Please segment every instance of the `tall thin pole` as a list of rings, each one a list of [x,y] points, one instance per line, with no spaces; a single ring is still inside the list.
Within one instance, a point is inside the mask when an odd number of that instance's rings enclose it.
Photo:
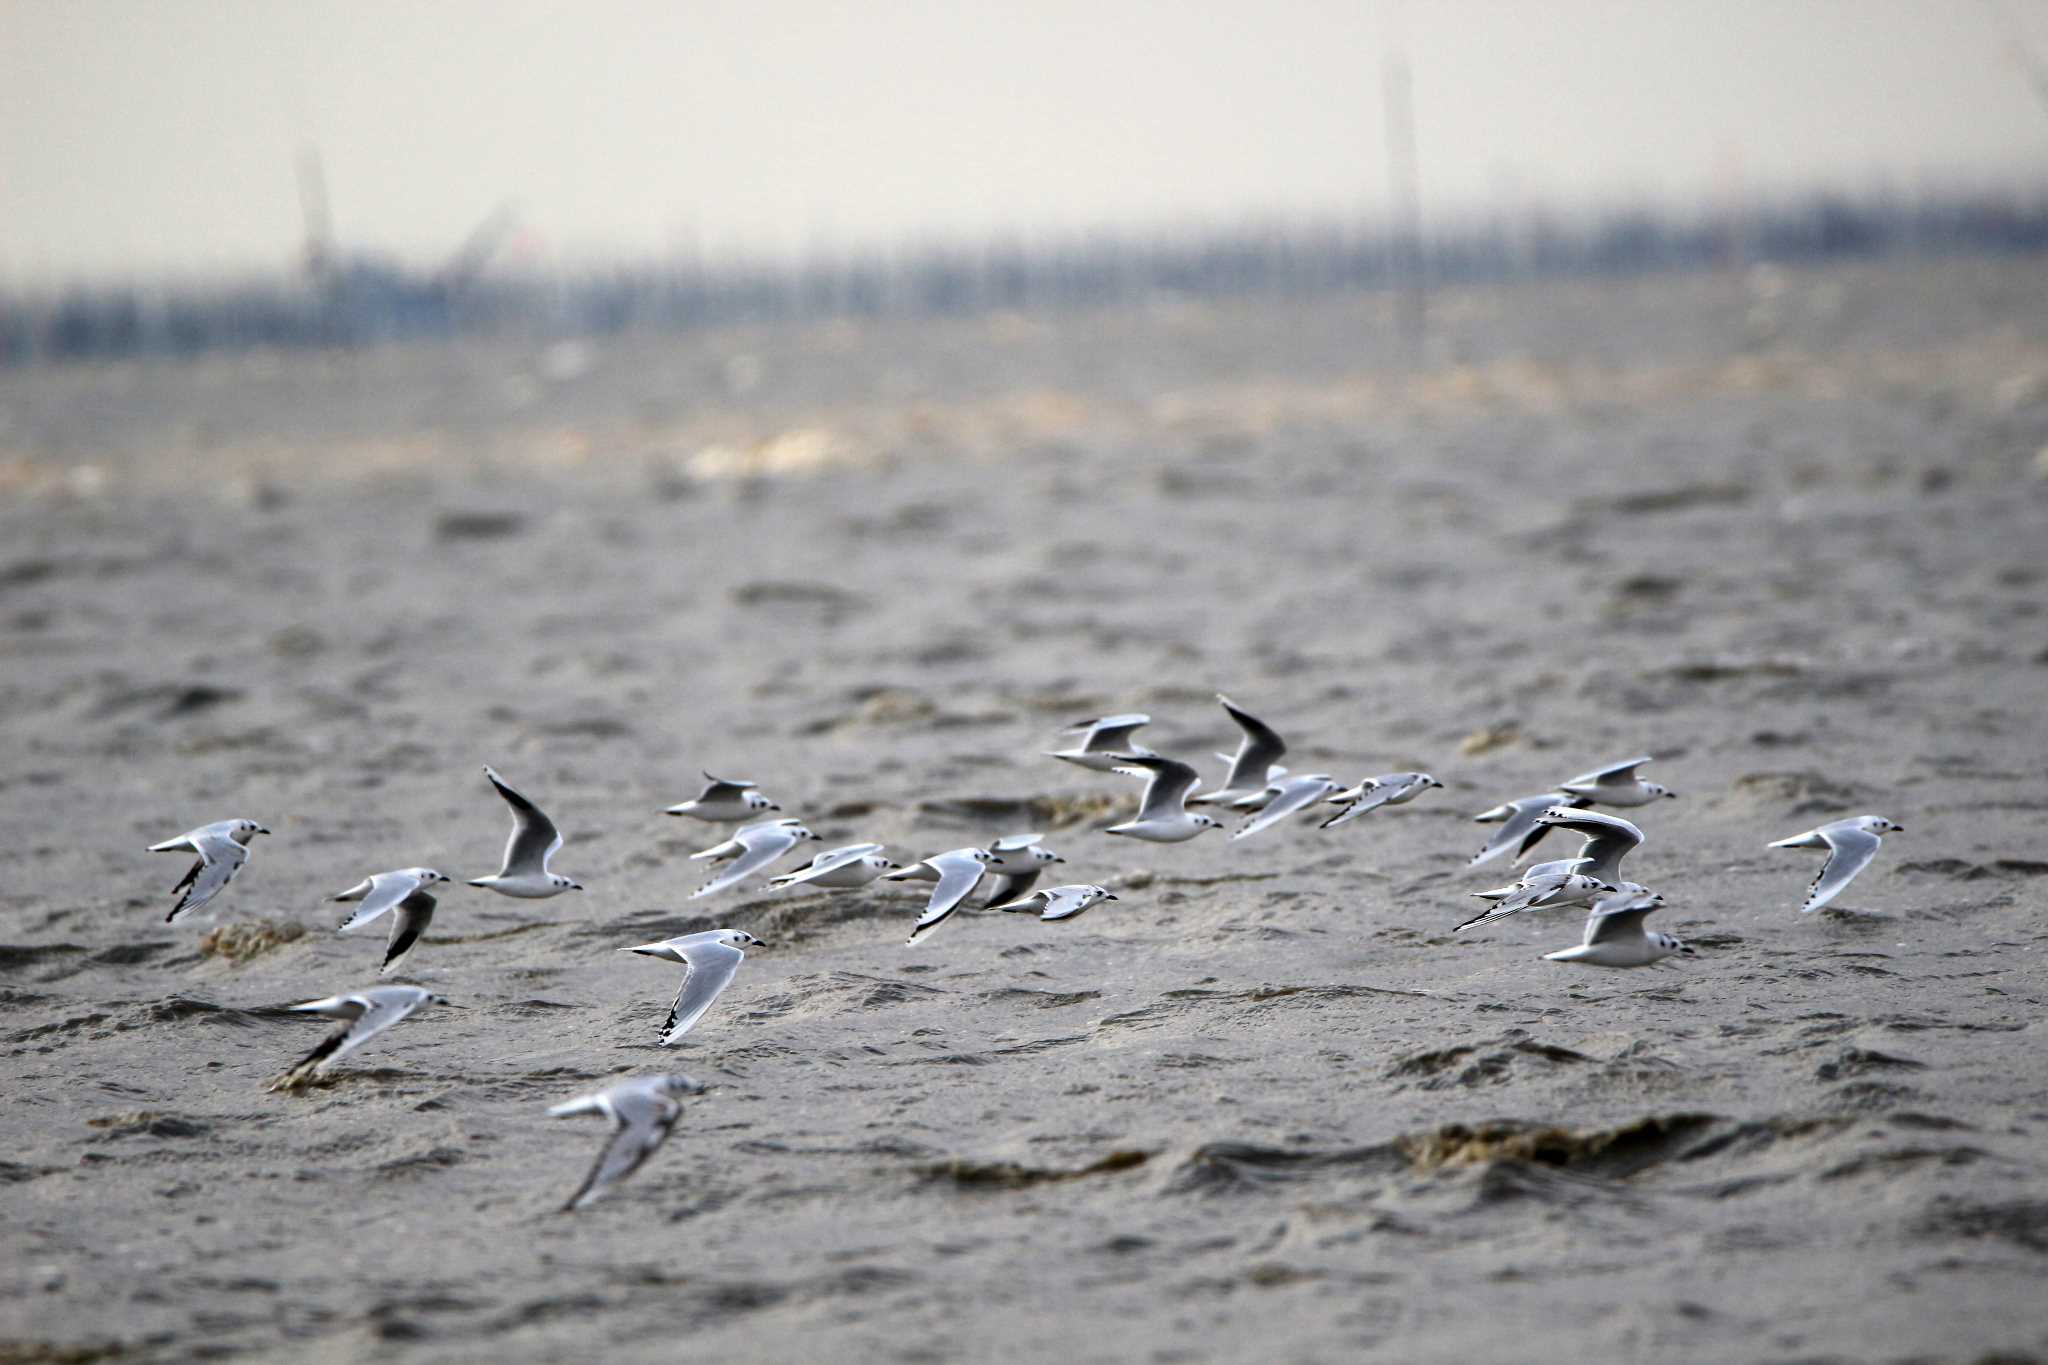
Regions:
[[[1395,276],[1397,323],[1413,358],[1423,354],[1427,329],[1428,285],[1422,241],[1419,164],[1413,110],[1411,70],[1405,54],[1397,50],[1389,55],[1383,67],[1388,178],[1394,225],[1392,264]]]

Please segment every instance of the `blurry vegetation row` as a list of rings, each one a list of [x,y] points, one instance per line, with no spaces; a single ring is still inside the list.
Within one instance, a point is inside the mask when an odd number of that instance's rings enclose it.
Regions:
[[[1618,212],[1576,222],[1534,216],[1434,230],[1424,240],[1340,225],[1267,227],[1148,235],[1105,232],[1037,244],[1007,242],[836,255],[789,265],[669,263],[598,268],[563,274],[411,271],[375,256],[310,254],[303,273],[225,283],[93,286],[0,294],[0,366],[265,348],[353,346],[421,337],[532,335],[571,337],[798,319],[926,316],[1101,306],[1165,295],[1209,296],[1397,288],[1416,283],[1455,284],[1709,268],[1758,262],[1798,263],[1873,256],[2038,251],[2048,247],[2048,188],[2034,193],[1990,192],[1915,199],[1821,196],[1729,213],[1683,217],[1647,211]]]

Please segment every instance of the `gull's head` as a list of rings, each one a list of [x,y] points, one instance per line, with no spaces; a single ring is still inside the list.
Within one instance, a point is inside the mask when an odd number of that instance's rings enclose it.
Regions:
[[[745,931],[735,930],[721,931],[718,941],[728,946],[736,948],[767,947],[764,941]]]
[[[1191,821],[1199,828],[1206,828],[1220,829],[1224,827],[1223,822],[1203,814],[1196,813],[1190,816]]]
[[[405,869],[405,872],[413,877],[422,885],[432,885],[447,882],[451,879],[435,869],[422,866]]]
[[[550,874],[550,880],[553,885],[562,890],[584,891],[584,887],[570,879],[556,874]]]
[[[230,825],[229,836],[236,841],[246,845],[255,835],[272,833],[269,829],[253,821],[245,819],[237,819]]]
[[[1066,860],[1059,855],[1040,847],[1033,847],[1030,854],[1034,860],[1047,863],[1062,863]]]
[[[451,1002],[445,997],[436,994],[428,996],[426,1003],[434,1005],[447,1006]]]
[[[1429,774],[1425,773],[1419,775],[1423,783],[1426,787],[1442,789],[1446,786],[1443,782],[1435,778]]]
[[[749,809],[757,811],[778,811],[782,808],[765,795],[756,791],[748,791],[744,797],[745,803]]]
[[[971,854],[975,859],[985,865],[995,864],[1001,860],[999,854],[986,849],[973,849]]]
[[[1903,832],[1904,827],[1884,817],[1864,816],[1857,821],[1858,827],[1869,833],[1881,835],[1886,833]]]
[[[1648,791],[1654,797],[1676,799],[1678,794],[1667,787],[1659,783],[1644,781],[1642,785],[1644,790]]]
[[[676,1074],[659,1077],[657,1088],[663,1093],[670,1096],[701,1094],[706,1090],[705,1084],[685,1075]]]

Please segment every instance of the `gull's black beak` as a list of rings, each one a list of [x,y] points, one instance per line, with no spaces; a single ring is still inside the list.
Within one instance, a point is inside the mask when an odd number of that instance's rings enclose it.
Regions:
[[[1106,895],[1102,898],[1107,901],[1114,901],[1120,898],[1113,894],[1104,894]]]
[[[783,808],[777,803],[770,802],[766,808],[767,809],[773,811],[781,811]]]
[[[1893,824],[1893,832],[1904,832],[1906,827],[1902,825]]]
[[[267,827],[258,826],[254,833],[268,835],[272,833]]]
[[[581,892],[586,889],[580,884],[571,883],[569,889]]]

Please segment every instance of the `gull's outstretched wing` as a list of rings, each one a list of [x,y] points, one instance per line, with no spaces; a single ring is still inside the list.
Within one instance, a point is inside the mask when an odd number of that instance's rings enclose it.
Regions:
[[[1501,826],[1467,865],[1478,866],[1514,848],[1517,860],[1550,830],[1537,824],[1544,811],[1570,800],[1570,795],[1557,790],[1511,801],[1474,817],[1476,821],[1484,823],[1499,822]]]
[[[1358,797],[1346,804],[1345,808],[1329,819],[1322,822],[1319,828],[1328,829],[1338,826],[1384,805],[1399,792],[1400,788],[1368,779],[1360,785]]]
[[[337,932],[349,932],[373,921],[395,908],[421,888],[422,882],[418,877],[408,872],[391,872],[378,874],[369,879],[368,888],[359,898],[352,912],[339,924]]]
[[[1455,926],[1454,933],[1507,916],[1588,899],[1595,894],[1598,883],[1566,872],[1529,877],[1512,887],[1501,889],[1506,893],[1495,892],[1473,893],[1494,902],[1486,911]]]
[[[388,975],[412,950],[432,920],[437,901],[436,897],[424,890],[416,890],[398,903],[385,956],[378,975]]]
[[[1142,795],[1137,820],[1141,822],[1156,818],[1174,819],[1182,813],[1187,796],[1199,782],[1199,775],[1193,767],[1181,761],[1161,756],[1135,755],[1118,755],[1119,768],[1144,773],[1149,779]]]
[[[799,836],[787,827],[773,826],[742,831],[736,838],[742,851],[724,867],[719,875],[691,895],[690,900],[721,891],[735,885],[779,858],[799,841]]]
[[[1042,868],[1034,866],[1011,872],[991,873],[995,885],[990,894],[982,903],[984,909],[996,908],[1031,891],[1041,876]]]
[[[1809,913],[1825,906],[1835,899],[1872,860],[1883,842],[1879,836],[1850,826],[1841,828],[1824,827],[1818,832],[1827,845],[1829,854],[1814,882],[1802,907],[1802,913]]]
[[[695,800],[707,803],[737,797],[744,792],[757,786],[753,782],[718,778],[706,771],[703,774],[707,784]]]
[[[1277,795],[1229,837],[1240,839],[1256,833],[1320,801],[1336,788],[1327,778],[1308,776],[1288,779],[1281,787]]]
[[[563,838],[551,820],[536,806],[506,784],[494,770],[487,766],[483,772],[511,808],[515,822],[506,847],[500,876],[545,873],[547,860],[562,846]]]
[[[816,855],[810,864],[798,871],[773,878],[771,884],[781,886],[803,883],[837,870],[846,865],[882,850],[883,845],[876,843],[860,843],[844,846]]]
[[[203,907],[222,891],[249,858],[248,850],[231,838],[221,835],[203,834],[193,840],[200,859],[173,890],[184,893],[166,917],[167,922],[172,922]]]
[[[1585,839],[1578,856],[1586,862],[1581,871],[1599,881],[1616,884],[1623,881],[1618,869],[1623,856],[1643,842],[1644,835],[1639,828],[1626,819],[1601,812],[1565,807],[1555,807],[1539,816],[1539,824],[1575,832]]]
[[[1217,700],[1244,732],[1244,737],[1232,760],[1231,769],[1223,785],[1224,790],[1252,789],[1265,785],[1267,771],[1286,751],[1286,743],[1272,728],[1219,693]]]
[[[929,861],[940,873],[939,883],[932,893],[926,908],[914,926],[907,942],[915,943],[926,936],[953,914],[981,880],[986,870],[985,864],[970,857],[942,855]]]
[[[1138,729],[1150,723],[1149,714],[1129,713],[1079,722],[1065,732],[1086,735],[1083,747],[1085,751],[1120,751],[1126,748],[1128,737]]]
[[[1103,900],[1111,898],[1105,889],[1091,884],[1080,884],[1053,888],[1044,894],[1049,897],[1040,918],[1045,922],[1056,922],[1075,917]]]
[[[1560,786],[1560,790],[1573,794],[1590,794],[1592,789],[1602,785],[1610,785],[1622,783],[1633,776],[1633,770],[1652,761],[1652,756],[1644,755],[1578,775]]]
[[[744,958],[742,950],[726,944],[704,943],[685,948],[686,974],[663,1026],[662,1045],[673,1045],[688,1032],[730,983]]]
[[[1662,897],[1645,894],[1625,894],[1621,896],[1604,896],[1594,903],[1584,928],[1583,946],[1591,946],[1603,942],[1632,940],[1641,937],[1645,918],[1662,904]]]

